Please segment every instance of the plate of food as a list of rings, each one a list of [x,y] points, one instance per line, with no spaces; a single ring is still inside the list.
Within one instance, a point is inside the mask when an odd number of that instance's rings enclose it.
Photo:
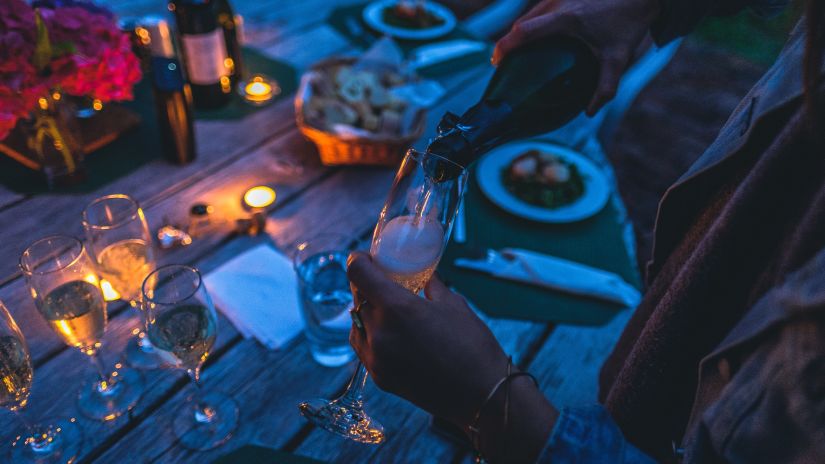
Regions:
[[[524,141],[507,144],[494,149],[480,160],[476,175],[480,189],[493,203],[512,214],[523,218],[546,223],[565,223],[579,221],[595,215],[604,207],[610,196],[610,186],[605,175],[594,163],[578,152],[559,145],[538,141]]]
[[[456,25],[456,18],[448,8],[430,1],[412,0],[379,0],[366,6],[363,12],[363,18],[367,25],[379,32],[399,39],[416,40],[428,40],[437,38],[445,35],[452,31]]]

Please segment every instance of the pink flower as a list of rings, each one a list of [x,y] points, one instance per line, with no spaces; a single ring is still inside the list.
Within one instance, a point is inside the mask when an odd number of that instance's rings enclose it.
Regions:
[[[133,99],[132,88],[141,78],[139,62],[132,52],[129,37],[118,29],[111,14],[99,7],[78,2],[39,2],[37,10],[47,31],[52,53],[48,62],[39,69],[35,65],[37,41],[35,10],[23,0],[0,0],[0,141],[13,128],[18,118],[25,117],[35,110],[38,98],[55,88],[72,95],[87,96],[105,101]]]

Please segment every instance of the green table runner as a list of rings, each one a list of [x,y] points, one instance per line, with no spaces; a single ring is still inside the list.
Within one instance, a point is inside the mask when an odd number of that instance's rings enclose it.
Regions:
[[[68,189],[60,189],[59,192],[76,193],[93,191],[133,171],[141,166],[163,156],[151,85],[146,78],[134,89],[134,100],[122,104],[140,115],[141,123],[135,128],[123,134],[116,140],[90,154],[85,159],[87,174],[87,181]],[[244,48],[244,55],[247,74],[262,73],[276,80],[281,88],[281,93],[275,98],[289,98],[297,87],[297,72],[293,67],[285,63],[271,59],[252,49]],[[40,173],[25,167],[6,156],[0,156],[0,183],[17,193],[34,194],[49,191]],[[241,119],[261,108],[246,104],[239,95],[234,94],[233,99],[226,107],[216,110],[196,112],[196,119],[220,119],[224,120]]]
[[[459,257],[475,257],[484,250],[516,247],[541,252],[617,273],[634,286],[641,288],[635,265],[628,254],[623,238],[624,226],[620,221],[621,215],[612,201],[595,216],[579,222],[567,224],[544,224],[519,218],[506,212],[490,202],[479,189],[473,172],[470,177],[465,202],[467,240],[466,244],[449,243],[438,270],[441,277],[483,311],[493,317],[586,325],[601,325],[607,322],[621,309],[619,305],[550,290],[531,285],[499,279],[480,272],[454,267],[454,260]]]
[[[255,74],[264,74],[278,83],[282,91],[273,99],[276,100],[291,96],[297,88],[298,82],[297,72],[294,67],[284,62],[274,60],[251,48],[244,48],[243,53],[246,77]],[[246,103],[241,96],[235,93],[229,104],[223,108],[212,110],[200,110],[196,112],[196,119],[237,119],[242,118],[256,111],[260,108]]]

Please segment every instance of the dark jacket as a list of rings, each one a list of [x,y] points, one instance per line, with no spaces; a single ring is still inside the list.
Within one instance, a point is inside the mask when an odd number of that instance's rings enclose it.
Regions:
[[[820,136],[810,131],[802,100],[802,66],[805,42],[805,28],[798,25],[778,60],[738,106],[714,142],[692,168],[666,192],[659,206],[652,259],[647,268],[649,289],[601,372],[600,399],[629,441],[658,460],[673,460],[672,446],[686,449],[685,462],[825,462],[825,253],[825,152]],[[662,42],[687,32],[705,15],[718,11],[730,12],[749,4],[767,11],[775,10],[780,1],[665,0],[663,18],[653,32]]]

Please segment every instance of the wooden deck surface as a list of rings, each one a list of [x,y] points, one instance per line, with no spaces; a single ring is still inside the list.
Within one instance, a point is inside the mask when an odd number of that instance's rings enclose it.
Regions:
[[[206,200],[228,216],[239,213],[238,198],[247,187],[263,183],[278,185],[278,203],[268,221],[267,234],[254,238],[232,234],[230,228],[195,241],[191,246],[160,253],[159,263],[191,263],[206,272],[253,245],[269,240],[281,248],[327,228],[363,239],[369,235],[394,173],[387,169],[334,169],[320,166],[315,149],[296,131],[291,99],[284,99],[238,122],[198,121],[198,159],[182,169],[154,161],[94,192],[77,195],[48,194],[27,196],[0,189],[0,295],[27,336],[35,367],[35,378],[28,417],[76,417],[86,433],[79,462],[207,462],[244,444],[255,443],[333,462],[469,462],[469,452],[436,436],[429,428],[429,416],[399,398],[383,393],[370,384],[367,394],[369,411],[384,423],[390,439],[382,446],[367,446],[344,441],[308,425],[297,413],[296,403],[311,396],[334,396],[343,389],[354,368],[324,369],[313,362],[301,337],[280,351],[268,351],[253,340],[246,340],[221,315],[217,344],[203,371],[204,388],[232,394],[241,405],[240,425],[230,442],[206,453],[190,452],[177,445],[169,426],[172,415],[191,389],[184,374],[168,370],[146,371],[147,392],[132,413],[105,424],[83,418],[75,404],[77,388],[91,373],[86,359],[75,350],[66,348],[36,313],[34,305],[16,266],[19,254],[34,239],[54,232],[81,235],[80,212],[91,199],[106,193],[127,193],[141,202],[153,231],[164,221],[183,220],[191,203]],[[546,394],[559,406],[595,402],[597,371],[630,314],[625,310],[604,328],[559,327],[519,321],[489,320],[493,332],[521,366],[537,376]],[[334,6],[355,0],[237,1],[232,3],[247,20],[250,44],[301,69],[324,57],[354,49],[347,40],[323,22]],[[638,142],[652,133],[644,130],[651,114],[672,103],[659,79],[630,113],[632,125],[622,127],[610,151],[616,163],[622,192],[630,195],[629,212],[640,224],[639,234],[645,246],[663,180],[646,174],[644,161],[652,148],[673,152],[675,143],[658,139],[663,147]],[[490,71],[488,66],[460,71],[442,79],[448,97],[431,110],[425,138],[432,134],[437,116],[447,110],[460,111],[481,94]],[[139,318],[136,311],[119,304],[111,305],[103,353],[107,363],[112,364]],[[692,132],[689,127],[705,126],[706,113],[685,115],[687,127],[670,127],[696,156],[712,130]],[[109,1],[119,15],[162,13],[164,4],[155,0]],[[675,155],[672,166],[664,155],[660,161],[673,179],[688,161]],[[12,417],[0,414],[0,430],[10,429]],[[721,110],[711,117],[716,125]]]

